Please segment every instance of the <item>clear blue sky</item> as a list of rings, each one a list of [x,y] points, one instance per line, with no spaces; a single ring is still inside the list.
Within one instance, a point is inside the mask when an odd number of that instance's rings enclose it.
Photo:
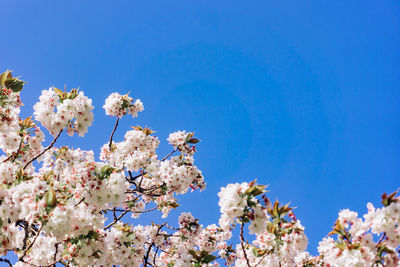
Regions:
[[[105,116],[102,106],[107,95],[114,91],[127,92],[144,102],[145,110],[138,119],[124,118],[116,135],[118,141],[129,127],[138,124],[152,127],[163,142],[159,151],[164,155],[170,151],[165,139],[170,132],[180,129],[193,130],[202,141],[198,146],[197,164],[204,174],[209,187],[203,192],[185,195],[177,212],[171,214],[170,219],[175,220],[178,212],[189,210],[205,224],[217,223],[219,215],[217,191],[227,183],[249,181],[257,177],[260,183],[270,184],[270,197],[292,202],[310,240],[309,249],[314,252],[318,242],[331,228],[340,209],[347,208],[363,213],[369,200],[377,204],[382,193],[395,191],[400,185],[400,1],[309,1],[293,0],[289,1],[9,1],[3,1],[0,8],[1,27],[0,56],[0,70],[9,68],[29,82],[21,93],[25,104],[23,115],[28,116],[42,89],[54,86],[80,87],[95,103],[95,122],[84,139],[64,137],[59,142],[98,151],[108,138],[115,120]]]

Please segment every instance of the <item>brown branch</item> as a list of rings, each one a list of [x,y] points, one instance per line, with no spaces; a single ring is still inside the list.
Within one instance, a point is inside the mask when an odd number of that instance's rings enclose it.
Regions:
[[[132,175],[131,171],[128,171],[128,172],[130,176],[130,180],[133,182],[138,178],[146,174],[146,172],[141,173],[135,176]]]
[[[113,209],[105,209],[102,211],[112,211],[123,212],[128,211],[130,210],[124,209],[119,209],[115,208]]]
[[[25,249],[27,245],[27,241],[29,237],[29,227],[28,223],[24,220],[19,220],[16,222],[16,226],[19,226],[23,228],[24,230],[24,234],[23,245],[22,249],[24,250]]]
[[[243,222],[241,223],[240,234],[241,245],[244,255],[244,256],[246,260],[248,267],[251,267],[248,257],[245,250],[244,244],[244,240],[243,231],[244,224]]]
[[[156,257],[159,250],[159,248],[160,247],[156,246],[156,250],[153,257],[153,266],[156,266]]]
[[[150,191],[150,193],[146,192],[146,190],[142,188],[138,187],[138,189],[131,189],[126,192],[127,193],[137,193],[151,197],[157,197],[162,196],[167,194],[154,193],[152,192],[156,190]],[[171,188],[171,190],[167,192],[170,193],[174,192],[180,188],[179,184],[178,186]],[[126,202],[130,202],[132,201],[128,201]]]
[[[267,253],[263,256],[262,257],[259,261],[255,266],[256,267],[260,265],[266,256],[270,254],[270,252]]]
[[[46,147],[43,151],[36,156],[27,163],[26,164],[23,168],[24,171],[29,164],[30,164],[45,153],[47,151],[51,148],[52,148],[55,143],[63,131],[63,129],[62,129],[53,140],[50,145]]]
[[[174,153],[179,150],[177,149],[174,150],[164,157],[161,161],[164,161]]]
[[[151,193],[144,192],[143,190],[139,190],[133,189],[127,192],[130,193],[138,193],[142,195],[145,195],[151,197],[157,197],[162,196],[162,194],[154,193],[154,194],[150,192]],[[128,201],[126,202],[130,202],[132,201]]]
[[[58,249],[58,245],[61,243],[56,243],[55,246],[55,251],[53,259],[55,262],[57,258]],[[52,264],[55,265],[55,264],[56,263]]]
[[[75,207],[82,203],[85,199],[85,197],[83,197],[79,202],[74,205]]]
[[[131,182],[135,181],[138,178],[142,176],[142,178],[139,185],[139,187],[144,176],[145,174],[146,176],[146,172],[145,172],[142,170],[143,171],[139,174],[135,176],[133,176],[131,171],[128,171],[129,176],[130,176],[128,181]],[[176,149],[174,150],[164,157],[161,161],[164,161],[174,153],[179,150]]]
[[[7,259],[0,258],[0,262],[5,262],[11,267],[12,267],[12,266],[11,262]]]
[[[383,232],[385,233],[381,236],[376,245],[377,248],[382,242],[386,236],[386,232]]]
[[[169,226],[168,223],[165,223],[166,227],[170,228],[169,229],[178,231],[182,229],[178,228],[177,228]]]
[[[148,262],[149,255],[152,247],[155,243],[153,242],[150,244],[145,256],[143,266],[146,267],[147,267],[149,263]]]
[[[111,151],[111,148],[113,136],[118,126],[119,120],[119,118],[117,117],[114,128],[111,134],[109,141],[109,148]]]
[[[41,231],[44,225],[44,224],[43,222],[38,230],[36,235],[33,240],[30,244],[25,250],[24,248],[23,255],[19,258],[19,262],[20,261],[24,262],[23,258],[25,257],[27,252],[34,244],[40,234]]]
[[[126,211],[125,211],[119,216],[115,218],[114,218],[113,222],[112,222],[102,230],[106,230],[111,227],[119,221],[125,214],[129,212],[127,209]]]
[[[22,147],[23,141],[23,137],[21,137],[21,138],[18,149],[16,152],[14,157],[12,161],[10,162],[14,163],[16,159],[17,158],[20,151]]]
[[[13,163],[16,159],[22,147],[23,139],[23,137],[21,137],[21,138],[18,149],[16,152],[10,154],[10,156],[6,158],[3,162],[3,163],[11,159],[12,158],[13,158],[11,162]]]
[[[132,211],[132,213],[145,213],[153,211],[157,209],[158,207],[157,205],[156,207],[141,211]]]
[[[138,200],[141,196],[142,195],[137,195],[134,199],[130,200],[122,201],[122,203],[126,203],[124,204],[132,202],[136,202],[136,200]],[[129,191],[131,192],[126,192],[129,193],[135,193],[135,191]]]
[[[116,212],[125,212],[140,213],[144,213],[153,211],[157,209],[159,207],[157,206],[146,210],[138,211],[131,210],[127,209],[117,209],[115,208],[111,210],[112,209],[106,209],[102,211],[113,211],[114,220],[118,218],[117,217],[115,213]]]
[[[144,258],[144,264],[143,262],[144,267],[147,267],[149,265],[154,266],[148,262],[149,255],[151,251],[152,246],[156,245],[155,244],[153,240],[150,245],[148,249]],[[159,225],[156,235],[157,236],[164,225],[166,225],[166,223],[162,223],[164,224]],[[153,261],[155,261],[154,258]],[[155,256],[154,257],[155,259]]]
[[[141,184],[142,184],[144,178],[145,172],[142,172],[140,181],[139,182],[139,187],[138,185],[139,189],[141,188]]]
[[[113,214],[114,220],[117,220],[116,212],[116,208],[113,208]]]
[[[129,177],[125,177],[126,180],[130,183],[136,185],[135,180],[136,179],[139,177],[140,177],[141,174],[138,175],[134,177],[132,174],[132,172],[128,170]]]

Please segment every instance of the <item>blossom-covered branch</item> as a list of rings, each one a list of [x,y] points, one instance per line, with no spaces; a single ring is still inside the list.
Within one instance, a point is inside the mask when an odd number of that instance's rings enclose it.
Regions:
[[[304,227],[289,205],[270,201],[266,187],[256,182],[229,184],[218,192],[221,215],[218,224],[205,226],[189,212],[181,213],[176,225],[166,223],[145,225],[135,224],[135,219],[157,210],[166,218],[171,211],[179,206],[178,197],[194,190],[203,190],[206,184],[202,173],[195,164],[195,155],[199,141],[193,132],[181,130],[170,134],[167,140],[172,147],[169,154],[161,156],[156,152],[161,142],[150,127],[134,126],[126,131],[122,140],[114,140],[114,135],[120,120],[129,114],[134,118],[144,110],[143,102],[126,94],[112,93],[106,100],[103,107],[106,114],[115,118],[115,124],[108,141],[101,147],[100,160],[96,162],[93,150],[74,149],[57,143],[62,132],[83,137],[93,121],[93,101],[77,89],[63,90],[53,87],[42,91],[39,101],[34,107],[34,115],[24,119],[20,117],[21,100],[19,95],[25,83],[7,71],[0,75],[0,148],[3,153],[0,158],[0,255],[15,252],[19,259],[14,266],[52,266],[57,263],[67,266],[152,266],[156,267],[217,266],[221,264],[246,267],[271,266],[399,266],[400,224],[400,200],[396,193],[382,195],[382,208],[376,208],[369,202],[367,212],[363,217],[347,209],[341,211],[332,231],[318,245],[318,255],[312,256],[306,250],[308,242]],[[40,127],[45,128],[52,136],[52,142],[46,147],[42,147],[46,135]],[[232,232],[239,227],[239,243],[232,241]],[[2,256],[0,261],[12,266],[11,261]]]

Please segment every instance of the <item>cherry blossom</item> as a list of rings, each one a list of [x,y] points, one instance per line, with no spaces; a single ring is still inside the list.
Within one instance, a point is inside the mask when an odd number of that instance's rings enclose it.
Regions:
[[[98,162],[93,151],[61,146],[57,142],[61,134],[84,136],[93,121],[93,102],[81,91],[74,89],[62,91],[54,86],[42,91],[32,117],[20,118],[20,109],[23,105],[19,95],[25,82],[13,77],[9,70],[0,76],[0,190],[0,261],[12,267],[11,261],[4,256],[9,252],[16,254],[18,259],[14,266],[52,266],[58,263],[68,266],[152,266],[156,267],[189,266],[242,266],[246,267],[267,266],[400,266],[399,254],[400,238],[400,199],[396,193],[382,195],[382,207],[375,208],[370,202],[363,216],[347,209],[341,210],[331,232],[318,245],[318,255],[311,255],[307,250],[308,240],[305,233],[306,229],[295,215],[293,208],[278,201],[272,203],[268,196],[267,187],[254,181],[228,184],[218,192],[220,213],[218,224],[204,225],[188,211],[181,213],[177,222],[145,225],[135,224],[134,219],[156,210],[162,213],[161,217],[166,218],[171,211],[179,206],[179,196],[195,190],[205,190],[206,183],[201,170],[196,166],[195,157],[199,140],[192,131],[179,130],[170,134],[166,141],[171,145],[171,152],[162,156],[157,151],[161,142],[150,127],[135,126],[126,130],[122,140],[113,140],[120,119],[129,114],[134,117],[144,110],[142,102],[125,94],[113,93],[107,98],[103,107],[106,114],[116,118],[110,137],[101,148]],[[131,223],[125,223],[128,216]]]

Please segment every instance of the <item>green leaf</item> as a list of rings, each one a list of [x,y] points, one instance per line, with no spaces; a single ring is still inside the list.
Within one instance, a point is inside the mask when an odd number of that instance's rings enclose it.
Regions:
[[[170,206],[170,207],[175,209],[175,208],[179,207],[179,204],[175,202],[170,202],[169,201],[168,206]]]
[[[197,258],[198,257],[195,251],[193,250],[188,250],[189,254],[190,254],[195,258]]]
[[[188,133],[187,138],[186,136],[185,142],[186,142],[191,139],[194,135],[194,132],[190,132],[192,133]]]
[[[257,257],[258,257],[258,251],[257,247],[253,247],[252,250],[254,256]]]
[[[53,90],[60,96],[64,94],[64,92],[63,91],[59,89],[54,86],[53,85]]]
[[[56,193],[53,188],[50,188],[44,195],[44,199],[47,206],[49,207],[53,207],[57,204]]]
[[[279,203],[280,202],[276,201],[273,206],[273,212],[272,212],[275,217],[278,217],[279,213],[278,214]]]
[[[267,187],[263,185],[256,185],[251,187],[250,187],[246,190],[244,194],[253,196],[257,196],[262,194],[266,192],[265,188]]]
[[[106,165],[102,167],[100,171],[102,177],[105,178],[109,176],[111,176],[109,175],[113,172],[114,168],[113,169],[110,165]]]
[[[384,245],[380,247],[379,246],[379,251],[382,253],[387,253],[391,254],[395,253],[395,252]]]
[[[337,243],[336,246],[338,248],[341,250],[344,250],[346,248],[346,244],[344,243]]]
[[[212,255],[213,254],[209,254],[205,256],[204,256],[202,260],[202,263],[208,264],[209,263],[216,259],[216,256]]]
[[[134,126],[130,127],[133,128],[133,129],[138,131],[142,131],[143,129],[141,126],[137,125],[138,126]]]
[[[201,141],[195,138],[190,138],[190,139],[185,142],[192,144],[195,144]]]
[[[23,86],[26,82],[21,80],[17,78],[13,78],[5,80],[4,85],[8,88],[12,89],[13,92],[20,92],[22,90]]]
[[[11,79],[12,77],[12,75],[10,70],[6,70],[5,72],[0,75],[0,83],[1,87],[4,87],[5,86],[5,82],[7,79]]]

